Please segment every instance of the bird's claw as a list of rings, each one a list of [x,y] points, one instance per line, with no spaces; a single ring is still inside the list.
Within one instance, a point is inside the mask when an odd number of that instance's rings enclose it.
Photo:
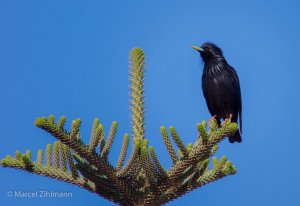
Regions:
[[[213,115],[215,116],[212,116],[209,122],[209,124],[210,128],[214,128],[215,126],[216,123],[217,125],[217,115]]]
[[[232,114],[229,114],[227,118],[225,118],[224,123],[223,121],[222,126],[228,122],[229,123],[230,123],[232,118]]]

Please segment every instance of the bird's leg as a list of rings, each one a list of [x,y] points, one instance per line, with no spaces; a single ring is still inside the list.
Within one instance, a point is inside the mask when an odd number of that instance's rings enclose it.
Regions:
[[[219,127],[221,126],[221,120],[217,117],[219,116],[215,115],[211,117],[216,120]]]
[[[226,117],[228,118],[225,118],[223,124],[221,125],[223,125],[227,122],[231,122],[232,116],[232,114],[230,114]]]
[[[221,123],[220,120],[217,115],[213,115],[210,120],[209,123],[209,125],[212,129],[212,122],[216,122],[219,128]]]
[[[213,115],[214,116],[210,117],[214,119],[217,120],[217,115]]]

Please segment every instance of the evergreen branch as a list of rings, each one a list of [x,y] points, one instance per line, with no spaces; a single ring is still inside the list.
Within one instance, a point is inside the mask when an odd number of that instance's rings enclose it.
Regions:
[[[180,161],[170,169],[168,173],[170,177],[170,178],[174,178],[183,172],[183,170],[189,166],[190,165],[194,165],[196,162],[205,160],[209,155],[209,152],[213,147],[215,145],[219,142],[223,140],[225,137],[230,135],[234,133],[238,128],[236,123],[228,123],[230,124],[225,123],[222,127],[217,129],[217,130],[209,132],[208,137],[208,141],[206,145],[201,145],[193,148],[188,158],[184,160]]]
[[[164,185],[168,184],[169,183],[166,183],[171,181],[173,185],[175,185],[183,181],[182,180],[182,179],[186,179],[191,173],[194,169],[190,166],[193,165],[197,165],[198,163],[203,161],[209,157],[209,152],[213,147],[215,145],[222,140],[228,135],[231,134],[237,130],[237,126],[235,123],[225,122],[222,127],[214,131],[210,131],[208,134],[208,140],[207,144],[203,145],[199,145],[193,148],[189,155],[189,157],[183,160],[178,161],[168,172],[168,179],[166,179],[160,183],[159,189],[165,193],[165,198],[169,199],[169,195],[173,196],[172,195],[169,191]]]
[[[118,179],[113,168],[108,162],[103,160],[93,153],[90,152],[89,148],[80,141],[81,140],[75,139],[70,139],[68,134],[65,132],[58,130],[56,125],[49,124],[49,123],[46,118],[38,118],[35,122],[36,126],[41,128],[48,132],[65,144],[71,148],[78,154],[86,159],[90,164],[95,166],[98,170],[103,171],[103,172],[110,180],[116,184],[116,188],[119,190],[118,192],[122,193],[130,199],[134,199],[133,196],[133,190],[130,185],[128,185],[125,181]],[[74,127],[75,129],[80,121],[81,120],[76,120],[78,121],[73,122],[72,127],[74,131]],[[72,131],[70,135],[71,137],[72,133]],[[79,128],[78,126],[78,130],[79,132]]]
[[[121,150],[119,158],[116,166],[116,170],[119,171],[123,165],[124,163],[125,158],[128,150],[129,140],[129,134],[126,133],[123,138],[123,141]]]
[[[39,149],[41,150],[38,150],[37,155],[37,161],[36,159],[37,164],[41,164],[42,166],[43,162],[43,150]]]
[[[17,156],[14,158],[9,155],[8,155],[3,159],[1,161],[1,165],[4,167],[10,167],[19,169],[24,168],[25,170],[25,165],[22,160],[21,158],[22,158],[21,156]]]
[[[193,148],[193,144],[191,143],[189,143],[186,148],[187,148],[188,154],[190,154],[190,152],[191,152]]]
[[[210,170],[205,173],[200,177],[198,178],[197,183],[197,187],[202,186],[218,179],[220,179],[226,176],[231,175],[236,173],[236,170],[234,166],[233,167],[230,161],[227,161],[226,157],[222,157],[215,165],[212,170]]]
[[[216,145],[212,147],[209,153],[209,156],[213,156],[216,152],[218,149],[218,145]]]
[[[32,154],[30,150],[26,150],[26,154],[25,152],[26,157],[30,160],[32,159]]]
[[[127,202],[126,198],[124,198],[120,192],[119,194],[117,190],[114,186],[113,182],[109,181],[107,177],[102,175],[96,168],[90,165],[77,155],[74,155],[74,158],[77,163],[76,166],[82,175],[87,179],[95,184],[96,188],[96,192],[98,192],[102,196],[107,199],[114,202]]]
[[[65,145],[61,143],[59,145],[60,157],[61,163],[60,161],[61,165],[60,163],[60,169],[65,172],[67,172],[67,162],[66,145]]]
[[[102,152],[104,149],[106,143],[105,142],[104,132],[104,128],[102,124],[99,124],[100,136],[99,141],[100,151]]]
[[[154,187],[154,183],[159,174],[156,171],[151,161],[150,160],[148,152],[148,140],[144,139],[146,140],[143,140],[141,152],[141,158],[142,168],[143,168],[145,172],[146,178],[147,183],[148,183],[153,187]]]
[[[54,124],[55,120],[55,116],[53,115],[49,115],[48,118],[48,120],[50,124]]]
[[[8,156],[1,160],[1,165],[4,167],[8,167],[20,170],[34,174],[39,174],[37,175],[49,177],[55,179],[73,184],[88,190],[91,192],[96,193],[96,191],[94,183],[85,181],[83,178],[76,179],[76,180],[66,173],[58,169],[56,169],[52,167],[44,166],[41,164],[35,163],[37,164],[32,164],[32,169],[28,170],[22,160],[18,160],[17,158],[13,158],[9,156]]]
[[[178,158],[174,149],[172,145],[168,135],[167,132],[166,128],[162,126],[160,129],[161,134],[163,138],[164,144],[165,144],[171,158],[173,162],[173,166],[178,160]]]
[[[58,129],[60,130],[64,130],[65,123],[66,121],[66,117],[64,116],[62,116],[59,120],[57,124]]]
[[[81,124],[81,120],[79,119],[74,120],[72,121],[72,125],[70,135],[70,139],[74,139],[78,137],[79,132]],[[56,128],[55,128],[56,130],[58,129]],[[60,131],[59,128],[58,130]]]
[[[117,125],[118,125],[116,121],[114,121],[111,126],[111,128],[108,136],[107,141],[105,145],[101,154],[101,155],[103,158],[107,158],[107,156],[109,153],[115,137],[117,129]]]
[[[57,140],[55,143],[54,141],[53,149],[54,147],[53,152],[53,164],[54,168],[58,169],[59,167],[60,169],[60,148],[59,143]]]
[[[159,173],[163,178],[167,177],[167,174],[165,170],[161,164],[160,163],[155,152],[154,148],[151,146],[149,147],[150,155],[151,156],[153,163],[154,161],[155,166],[157,169]]]
[[[196,170],[194,174],[193,178],[189,183],[189,184],[193,184],[194,180],[198,179],[197,178],[201,177],[206,170],[208,170],[209,158],[197,164]]]
[[[33,170],[33,163],[30,157],[30,155],[29,157],[26,151],[26,154],[22,154],[21,157],[22,160],[24,164],[26,170],[31,171]]]
[[[51,144],[47,144],[46,151],[46,165],[50,167],[52,164],[52,145]]]
[[[20,151],[17,150],[15,153],[15,157],[17,160],[21,160],[22,159],[22,155]],[[10,157],[9,155],[8,157]]]
[[[178,147],[183,156],[183,158],[187,157],[188,156],[188,152],[187,149],[183,143],[176,130],[172,125],[169,129],[172,137],[174,141]]]
[[[90,144],[89,149],[93,152],[94,152],[99,142],[101,135],[103,131],[103,126],[101,125],[100,124],[98,119],[95,119],[94,122],[92,130],[92,132],[90,140]]]
[[[96,185],[111,186],[111,188],[107,188],[105,189],[111,190],[112,188],[115,189],[113,186],[113,183],[107,179],[107,177],[97,170],[98,169],[90,165],[85,161],[78,156],[79,155],[74,155],[74,158],[77,163],[76,162],[76,166],[80,172],[84,177],[88,179],[92,182],[96,183]],[[114,191],[113,189],[112,191]]]
[[[144,103],[143,89],[144,67],[144,59],[145,59],[143,50],[139,48],[133,48],[130,53],[131,83],[130,89],[131,87],[131,106],[132,120],[133,134],[134,138],[144,138],[145,136],[144,119]]]
[[[125,166],[117,173],[119,177],[129,175],[130,171],[134,170],[134,167],[138,161],[140,148],[141,143],[142,139],[140,138],[138,138],[134,140],[134,143],[133,150],[129,159],[129,160]]]
[[[206,126],[206,121],[203,120],[202,122],[197,124],[198,134],[197,142],[198,144],[196,145],[206,144],[208,139],[206,130],[207,124]]]
[[[114,189],[110,183],[110,185],[102,179],[97,178],[91,171],[85,170],[87,169],[81,166],[82,165],[77,165],[78,168],[81,174],[87,179],[95,184],[96,187],[94,191],[106,199],[114,202],[118,202],[122,201],[123,203],[123,199],[121,197],[121,195],[115,192]]]
[[[161,199],[159,199],[158,203],[157,201],[158,205],[164,204],[178,198],[187,193],[195,189],[225,177],[236,173],[236,169],[232,166],[228,166],[232,168],[227,170],[222,168],[217,169],[217,168],[212,169],[214,170],[209,170],[207,171],[196,180],[189,184],[185,187],[175,187],[168,191],[167,192],[166,194],[162,195]],[[229,165],[231,164],[226,164]]]
[[[69,147],[67,145],[63,144],[64,148],[63,147],[65,157],[69,166],[72,177],[76,179],[78,177],[79,177],[77,170],[73,161],[73,159],[71,155],[71,151]]]

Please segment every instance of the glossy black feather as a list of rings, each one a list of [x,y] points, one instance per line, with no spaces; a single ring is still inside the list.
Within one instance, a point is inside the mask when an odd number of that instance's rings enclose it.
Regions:
[[[236,141],[241,143],[242,121],[242,105],[240,85],[239,79],[236,72],[234,68],[228,64],[223,55],[221,49],[214,44],[210,43],[206,43],[201,46],[202,50],[200,54],[204,62],[204,67],[202,77],[202,87],[203,93],[207,103],[208,109],[212,116],[216,115],[218,122],[222,119],[228,118],[231,113],[232,115],[232,122],[237,122],[239,117],[239,123],[240,131],[237,131],[233,136],[229,137],[229,141],[232,143]]]

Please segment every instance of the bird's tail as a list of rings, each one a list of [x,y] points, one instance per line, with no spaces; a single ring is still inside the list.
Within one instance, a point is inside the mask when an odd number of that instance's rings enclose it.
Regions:
[[[229,142],[231,143],[238,142],[238,143],[242,142],[242,140],[241,135],[239,129],[238,131],[236,131],[234,135],[229,137]]]

